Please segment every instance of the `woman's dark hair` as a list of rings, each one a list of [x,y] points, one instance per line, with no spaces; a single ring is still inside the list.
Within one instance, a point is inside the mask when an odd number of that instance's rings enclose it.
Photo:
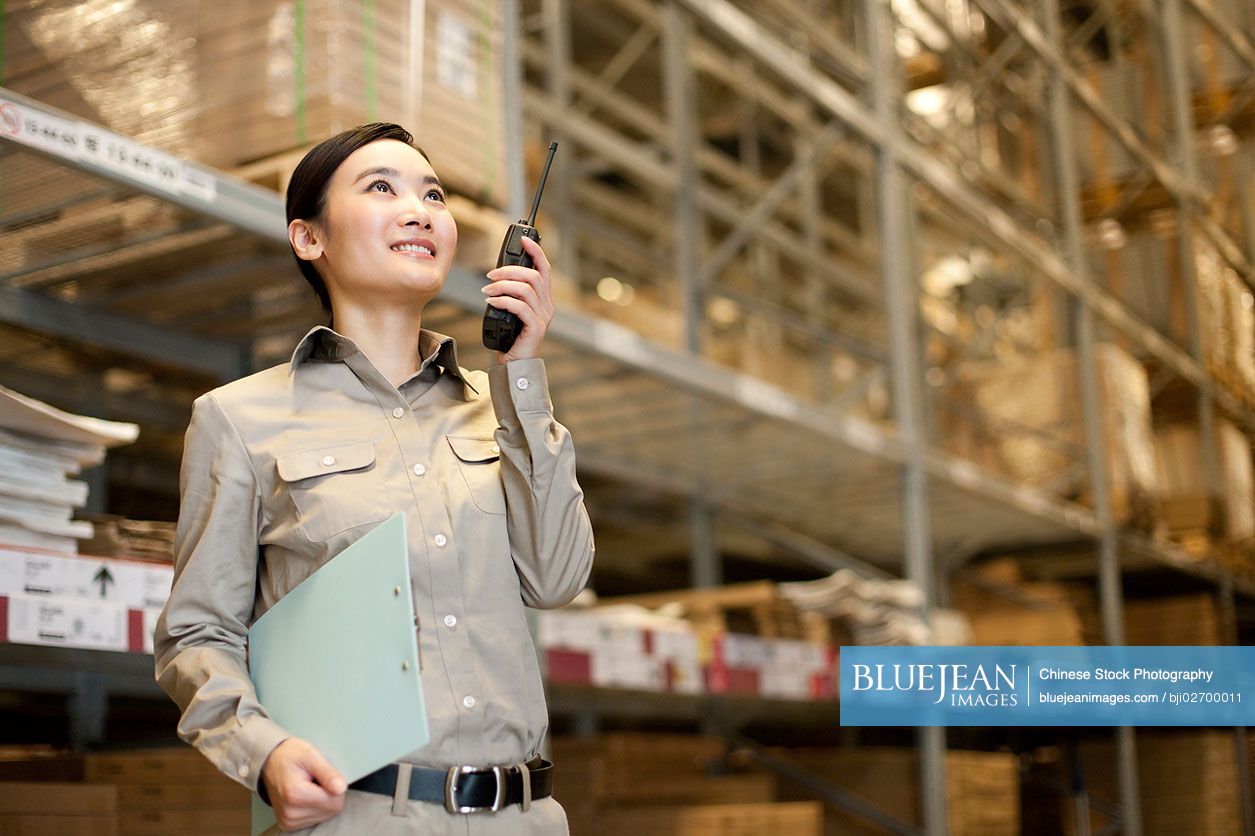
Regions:
[[[327,188],[335,171],[355,151],[372,142],[388,139],[400,141],[414,148],[430,162],[428,155],[414,142],[414,138],[407,130],[393,123],[370,123],[346,130],[318,144],[303,157],[293,172],[286,193],[286,216],[288,224],[297,218],[309,221],[320,219],[325,209]],[[331,316],[331,303],[325,282],[312,262],[300,258],[292,250],[301,274],[314,290],[325,312]]]

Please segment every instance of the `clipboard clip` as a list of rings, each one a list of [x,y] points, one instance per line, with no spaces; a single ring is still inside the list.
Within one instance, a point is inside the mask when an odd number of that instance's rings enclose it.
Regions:
[[[496,766],[486,769],[463,765],[448,768],[445,789],[445,806],[447,811],[451,813],[466,814],[480,812],[495,812],[501,810],[505,805],[507,785],[504,767]],[[455,799],[457,792],[457,779],[458,775],[491,771],[496,781],[496,789],[492,805],[487,807],[481,806],[461,806],[457,804]]]

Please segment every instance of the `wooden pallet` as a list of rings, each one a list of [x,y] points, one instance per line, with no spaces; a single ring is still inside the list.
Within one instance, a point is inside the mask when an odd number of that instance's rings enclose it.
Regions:
[[[705,589],[687,589],[603,599],[602,604],[631,604],[652,609],[668,606],[677,610],[679,615],[693,622],[699,634],[711,635],[726,632],[749,633],[767,638],[797,639],[829,644],[832,634],[827,620],[817,613],[803,612],[782,596],[772,581],[758,581]]]

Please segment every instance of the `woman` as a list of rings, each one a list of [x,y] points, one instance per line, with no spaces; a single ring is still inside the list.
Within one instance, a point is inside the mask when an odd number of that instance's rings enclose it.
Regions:
[[[316,827],[319,834],[566,834],[565,813],[549,794],[551,767],[537,757],[548,723],[542,685],[523,607],[561,607],[581,590],[591,570],[593,542],[567,430],[554,419],[539,348],[554,314],[548,261],[538,244],[525,242],[536,269],[509,266],[488,273],[487,303],[519,315],[524,329],[488,373],[460,368],[454,340],[421,328],[422,312],[447,280],[458,232],[431,164],[407,131],[390,124],[370,124],[339,134],[311,150],[296,168],[287,195],[289,237],[299,267],[331,318],[302,339],[289,362],[221,387],[197,399],[185,441],[173,589],[154,633],[157,680],[183,711],[178,733],[234,779],[269,798],[283,831]],[[250,623],[329,559],[397,510],[406,513],[420,661],[432,740],[400,761],[350,786],[312,745],[283,731],[258,702],[246,669],[245,640]],[[444,776],[461,766],[477,769],[449,793]],[[471,807],[500,809],[473,817],[449,809]]]

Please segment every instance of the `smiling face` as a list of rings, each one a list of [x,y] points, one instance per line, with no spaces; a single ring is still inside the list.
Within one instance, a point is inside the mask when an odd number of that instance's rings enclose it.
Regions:
[[[369,299],[384,304],[424,305],[440,291],[451,265],[457,242],[457,227],[445,204],[445,194],[429,162],[416,149],[398,140],[386,139],[369,143],[353,152],[337,168],[327,188],[324,210],[318,220],[294,220],[289,229],[294,249],[301,258],[312,261],[324,279],[334,308],[341,299],[352,298],[355,303]]]

